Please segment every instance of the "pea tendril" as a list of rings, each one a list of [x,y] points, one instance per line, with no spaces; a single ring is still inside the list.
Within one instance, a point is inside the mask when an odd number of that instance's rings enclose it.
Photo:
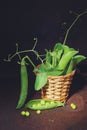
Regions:
[[[65,36],[63,44],[65,44],[68,36],[71,29],[80,17],[87,13],[87,10],[85,11],[80,14],[75,13],[73,13],[77,15],[77,16],[70,26],[67,30]]]
[[[22,56],[21,58],[21,54],[33,52],[37,57],[37,59],[39,59],[41,63],[41,65],[44,61],[45,60],[47,59],[43,58],[40,57],[45,56],[47,55],[39,55],[39,53],[35,50],[38,40],[38,38],[34,38],[35,43],[34,44],[33,48],[29,50],[28,48],[28,50],[24,50],[20,51],[19,50],[18,44],[16,42],[16,50],[14,54],[9,54],[7,59],[4,59],[4,61],[10,62],[15,56],[19,56],[18,57],[21,62]],[[87,10],[79,14],[71,11],[70,13],[74,13],[76,16],[76,17],[72,23],[67,30],[64,38],[63,45],[67,44],[66,43],[67,38],[71,29],[80,17],[86,14],[87,12]],[[29,56],[27,56],[27,58],[32,65],[34,68],[35,66],[33,62],[32,62]],[[26,57],[25,55],[24,57]],[[19,62],[18,61],[18,63],[19,63]]]
[[[21,58],[22,59],[20,54],[22,54],[32,52],[37,56],[37,60],[38,58],[41,62],[42,64],[44,60],[41,58],[42,55],[39,55],[37,51],[35,49],[36,45],[38,41],[38,38],[34,38],[35,42],[33,48],[29,50],[27,50],[19,51],[17,42],[16,45],[16,52],[13,54],[9,54],[7,59],[4,59],[4,61],[10,62],[15,56],[19,56],[18,57],[21,62]],[[34,67],[35,67],[34,63],[32,61],[29,56],[24,56],[24,58],[27,58],[32,65]],[[45,55],[43,55],[43,56],[44,56]],[[18,61],[18,63],[19,63],[19,62]]]

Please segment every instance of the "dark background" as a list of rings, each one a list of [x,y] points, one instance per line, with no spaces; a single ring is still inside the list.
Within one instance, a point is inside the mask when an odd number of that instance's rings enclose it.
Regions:
[[[80,13],[87,9],[87,0],[8,0],[4,1],[0,1],[0,130],[13,130],[36,129],[34,130],[40,129],[58,129],[62,130],[62,128],[66,129],[67,126],[70,130],[75,128],[77,130],[83,129],[86,130],[87,128],[87,113],[86,115],[87,109],[86,103],[85,105],[85,109],[79,113],[75,112],[71,113],[66,110],[62,111],[62,109],[54,109],[51,111],[41,112],[43,114],[37,115],[32,110],[30,118],[23,117],[19,114],[23,108],[24,111],[24,105],[22,109],[17,110],[16,107],[18,102],[20,91],[21,86],[20,81],[20,65],[16,63],[18,60],[16,56],[11,62],[6,62],[2,60],[7,58],[8,54],[15,53],[16,47],[16,43],[20,44],[19,45],[19,50],[32,49],[34,42],[34,37],[38,37],[38,43],[36,49],[43,55],[45,47],[46,48],[51,50],[56,42],[63,42],[64,36],[65,36],[66,28],[70,26],[76,15],[68,13],[70,10],[77,13]],[[80,54],[87,56],[87,15],[82,16],[71,30],[67,40],[67,45],[76,49],[79,49]],[[33,72],[33,68],[30,64],[28,67],[29,83],[29,90],[27,99],[25,103],[31,98],[32,100],[42,96],[38,91],[37,94],[34,90],[34,86],[35,76]],[[84,79],[85,75],[81,75],[77,74],[75,78],[74,83],[71,88],[71,93],[76,92],[79,90],[83,89],[83,94],[83,96],[87,104],[87,93],[85,88],[84,90],[85,83]],[[87,60],[82,62],[78,67],[82,73],[86,73],[86,87],[87,85]],[[34,55],[30,54],[33,61],[37,66],[38,63]],[[77,101],[79,105],[82,101],[75,97],[73,101]],[[66,22],[66,25],[62,24]],[[53,118],[54,120],[56,122],[53,122]]]
[[[19,90],[18,89],[20,85],[20,65],[17,64],[17,59],[15,58],[9,63],[2,60],[7,57],[9,53],[14,53],[16,48],[16,43],[20,44],[19,45],[19,49],[21,50],[28,49],[32,49],[34,42],[33,38],[38,36],[38,43],[36,48],[42,55],[44,52],[45,48],[49,49],[53,49],[52,48],[56,42],[62,42],[64,38],[66,30],[66,29],[72,22],[75,17],[75,14],[70,14],[69,12],[70,10],[77,13],[80,13],[86,9],[87,9],[87,2],[83,0],[81,1],[76,0],[70,1],[71,0],[61,1],[63,0],[51,1],[47,0],[47,1],[36,0],[26,1],[21,0],[17,1],[13,1],[8,1],[4,3],[3,2],[1,6],[0,17],[0,36],[0,83],[1,81],[0,90],[2,87],[5,91],[13,89]],[[84,15],[75,25],[70,32],[69,36],[67,40],[67,44],[71,47],[74,47],[75,49],[79,49],[80,53],[86,56],[87,56],[87,15]],[[29,85],[31,89],[33,89],[34,83],[34,75],[32,72],[33,68],[30,66],[28,66],[29,78]],[[84,66],[86,66],[87,65],[87,61],[83,61],[85,62],[80,65],[80,69],[82,69],[82,71],[85,71]],[[35,56],[32,56],[33,60],[35,64],[39,64],[35,61]],[[66,25],[62,24],[66,22]],[[13,87],[13,83],[15,87],[14,89]]]

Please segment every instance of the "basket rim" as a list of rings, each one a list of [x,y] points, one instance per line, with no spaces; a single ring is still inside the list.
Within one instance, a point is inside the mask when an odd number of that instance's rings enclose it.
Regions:
[[[47,76],[48,78],[52,77],[55,78],[60,77],[58,78],[68,77],[74,75],[76,71],[76,69],[74,70],[70,73],[65,75],[55,76]]]
[[[51,77],[55,78],[59,77],[59,78],[72,76],[75,74],[76,70],[75,68],[74,70],[73,70],[68,74],[57,76],[53,76],[51,75],[50,77],[50,75],[46,77],[50,78]],[[38,74],[39,73],[35,73],[36,77]],[[38,67],[37,68],[41,65],[40,64],[36,66]]]

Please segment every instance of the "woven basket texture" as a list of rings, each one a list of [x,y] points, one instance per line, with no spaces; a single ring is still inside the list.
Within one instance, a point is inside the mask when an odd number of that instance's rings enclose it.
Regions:
[[[75,73],[75,70],[74,70],[69,74],[61,76],[48,76],[48,82],[41,90],[41,95],[42,99],[49,99],[62,102],[66,102],[67,99],[69,95],[70,86],[72,82],[73,77]]]

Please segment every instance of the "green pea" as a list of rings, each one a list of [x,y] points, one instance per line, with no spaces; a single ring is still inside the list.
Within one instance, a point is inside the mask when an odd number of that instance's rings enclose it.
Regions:
[[[21,62],[21,88],[20,95],[16,109],[17,108],[18,109],[22,107],[24,104],[27,97],[28,91],[28,77],[26,65],[25,59],[23,58]]]
[[[37,114],[41,114],[41,111],[39,110],[36,111]]]
[[[30,114],[30,112],[26,111],[25,114],[27,116],[31,115]]]
[[[21,111],[21,115],[24,116],[25,116],[25,111]]]
[[[49,106],[51,104],[48,102],[46,102],[46,106]]]
[[[34,104],[33,103],[32,108],[35,108],[36,106],[36,104]]]
[[[36,105],[39,107],[42,105],[39,103]]]
[[[77,107],[74,103],[72,103],[70,104],[71,108],[75,110]]]
[[[54,104],[54,101],[51,101],[50,104]]]
[[[41,100],[40,104],[41,103],[43,106],[45,104],[45,100]]]

